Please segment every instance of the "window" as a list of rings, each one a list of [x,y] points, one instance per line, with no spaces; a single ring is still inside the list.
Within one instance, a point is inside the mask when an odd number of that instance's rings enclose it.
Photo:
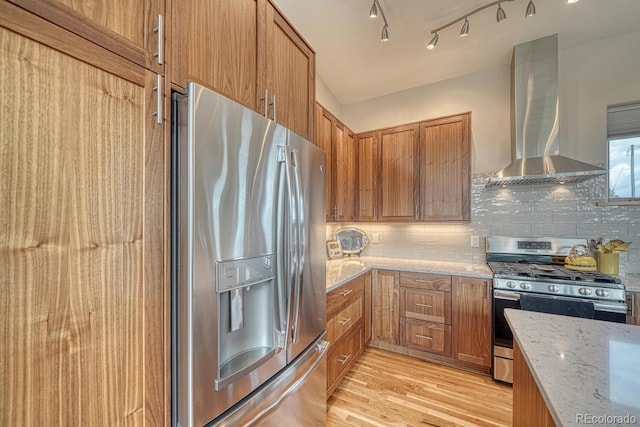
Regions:
[[[640,103],[633,103],[608,107],[607,120],[608,152],[608,176],[609,200],[640,200]]]

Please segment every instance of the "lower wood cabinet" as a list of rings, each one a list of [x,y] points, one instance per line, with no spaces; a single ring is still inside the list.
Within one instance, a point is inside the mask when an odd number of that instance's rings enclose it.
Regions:
[[[492,285],[491,280],[456,276],[452,278],[453,346],[453,352],[452,357],[460,361],[488,368],[491,366]]]
[[[400,344],[405,347],[423,351],[436,352],[445,355],[449,355],[451,350],[451,326],[443,323],[428,322],[409,319],[403,317],[400,320],[401,327]]]
[[[538,387],[515,340],[514,341],[514,357],[513,394],[513,426],[524,427],[555,427],[555,424]]]
[[[356,362],[358,357],[362,354],[364,346],[363,337],[363,328],[354,328],[352,332],[346,336],[341,340],[331,344],[330,348],[327,355],[327,399],[329,398],[351,367]]]
[[[627,324],[640,325],[640,292],[634,292],[626,291],[627,307]]]
[[[399,321],[398,294],[398,282],[397,277],[399,273],[393,271],[383,270],[375,270],[373,277],[372,304],[373,315],[372,322],[372,341],[381,342],[393,345],[398,344]]]

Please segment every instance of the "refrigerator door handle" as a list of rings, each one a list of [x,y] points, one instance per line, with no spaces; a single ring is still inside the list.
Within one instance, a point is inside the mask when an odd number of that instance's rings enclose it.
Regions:
[[[298,336],[298,330],[301,312],[302,296],[302,276],[304,269],[305,246],[306,234],[304,205],[303,192],[301,186],[302,179],[300,172],[300,165],[298,157],[298,150],[291,150],[291,154],[295,181],[294,185],[295,193],[291,195],[295,200],[297,207],[297,220],[294,226],[296,230],[297,238],[296,244],[297,258],[295,277],[294,308],[292,335],[292,343],[297,342]]]

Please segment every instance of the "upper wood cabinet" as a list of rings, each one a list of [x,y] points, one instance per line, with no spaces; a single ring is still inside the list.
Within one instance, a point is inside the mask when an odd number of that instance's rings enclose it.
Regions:
[[[334,149],[334,183],[335,220],[340,221],[355,221],[356,162],[356,145],[354,134],[347,128],[343,124],[338,122],[335,128],[336,134]]]
[[[378,148],[379,150],[377,132],[370,132],[357,136],[357,155],[356,164],[357,168],[356,209],[356,219],[359,221],[377,221],[378,186],[378,177],[379,169],[378,165],[379,155]]]
[[[468,221],[470,217],[470,152],[469,131],[470,113],[420,123],[420,140],[419,159],[420,181],[419,186],[420,198],[420,206],[419,219],[427,221],[450,221],[457,220]]]
[[[416,221],[418,178],[418,144],[419,128],[417,124],[413,124],[381,130],[380,135],[379,187],[378,191],[379,199],[379,210],[378,219],[382,221]]]
[[[149,70],[6,2],[0,2],[0,90],[5,101],[0,109],[3,124],[0,131],[0,168],[4,177],[0,182],[0,267],[2,359],[0,366],[0,424],[5,426],[96,425],[162,426],[170,424],[168,375],[170,371],[168,259],[165,214],[168,208],[166,185],[168,147],[164,143],[164,123],[157,124],[157,76]]]
[[[165,6],[164,0],[145,0],[130,2],[121,1],[117,2],[65,0],[8,0],[33,13],[107,49],[143,67],[163,74],[164,66],[164,40],[165,28],[164,24]]]
[[[453,345],[453,357],[460,361],[477,365],[487,368],[491,368],[491,338],[492,286],[490,280],[474,278],[453,276],[452,280]]]
[[[266,0],[186,0],[174,4],[172,9],[171,72],[172,82],[184,88],[188,82],[192,81],[209,88],[250,108],[263,113],[265,108],[259,97],[264,95],[263,79],[258,75],[263,68],[259,63],[263,50],[259,49],[261,39],[259,33],[265,33]]]
[[[315,53],[271,3],[266,0],[187,0],[173,6],[172,17],[171,75],[173,83],[184,88],[189,81],[194,81],[261,113],[310,140],[314,140],[315,94]]]
[[[333,138],[335,119],[332,115],[319,104],[316,104],[316,134],[315,143],[319,148],[323,150],[326,156],[325,170],[326,182],[326,220],[329,221],[333,220],[334,209],[333,186],[333,172],[334,168],[333,153]]]

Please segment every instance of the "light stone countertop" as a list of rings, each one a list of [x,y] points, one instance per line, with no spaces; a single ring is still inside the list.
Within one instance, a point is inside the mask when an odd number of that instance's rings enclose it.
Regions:
[[[326,265],[326,284],[328,292],[340,286],[371,269],[386,269],[402,271],[443,274],[491,279],[493,273],[485,263],[467,263],[402,259],[395,258],[373,257],[348,257],[334,260],[327,260]]]
[[[552,416],[558,427],[591,424],[612,426],[640,424],[640,327],[631,325],[518,310],[506,309],[505,314],[524,357]],[[589,423],[586,417],[609,417],[605,418],[592,418]]]

